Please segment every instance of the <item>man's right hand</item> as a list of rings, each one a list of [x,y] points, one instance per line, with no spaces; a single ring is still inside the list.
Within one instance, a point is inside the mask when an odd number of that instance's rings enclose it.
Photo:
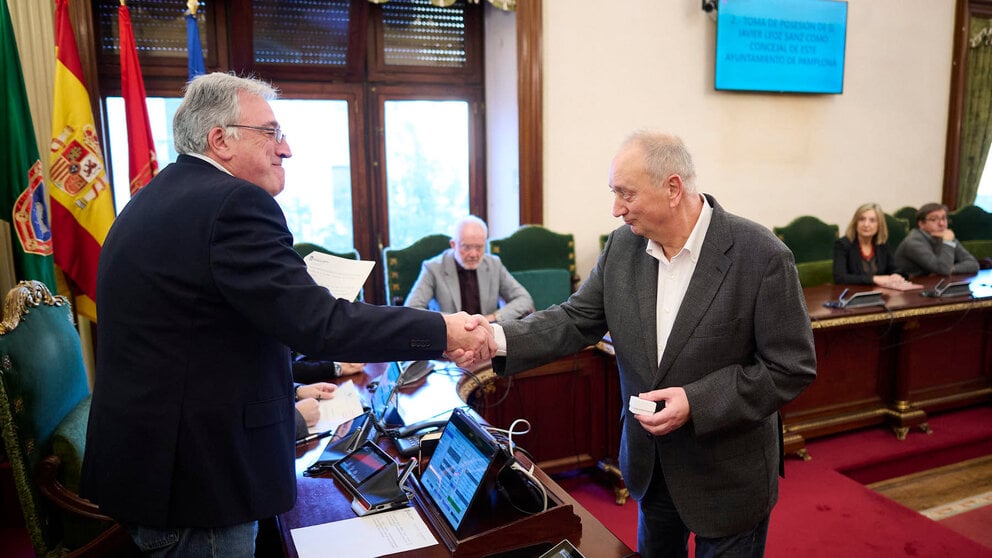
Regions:
[[[468,366],[476,362],[490,359],[495,355],[496,347],[491,327],[485,317],[479,315],[471,316],[464,312],[453,314],[447,314],[443,316],[446,324],[447,334],[447,342],[446,355],[459,366]]]
[[[295,406],[297,410],[303,417],[308,427],[316,425],[320,418],[320,412],[319,405],[316,399],[310,398],[306,398],[296,402]]]

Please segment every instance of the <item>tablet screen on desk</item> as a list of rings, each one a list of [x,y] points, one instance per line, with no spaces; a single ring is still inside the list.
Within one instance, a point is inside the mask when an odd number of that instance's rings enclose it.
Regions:
[[[426,469],[420,477],[420,483],[434,504],[444,516],[453,530],[457,533],[472,503],[476,499],[492,469],[498,466],[495,459],[499,452],[499,445],[492,436],[460,409],[455,409],[442,435]]]
[[[395,462],[379,448],[373,444],[367,442],[335,464],[336,471],[355,487],[360,485],[379,471],[390,466],[395,466]]]

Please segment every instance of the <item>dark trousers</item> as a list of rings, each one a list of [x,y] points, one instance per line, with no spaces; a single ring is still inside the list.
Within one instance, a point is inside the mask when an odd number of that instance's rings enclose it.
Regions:
[[[655,470],[647,493],[639,503],[638,526],[638,551],[643,558],[687,558],[690,531],[683,522],[671,499],[660,464],[656,459]],[[769,520],[766,516],[759,524],[747,531],[726,537],[710,538],[695,536],[695,558],[758,558],[763,557]]]

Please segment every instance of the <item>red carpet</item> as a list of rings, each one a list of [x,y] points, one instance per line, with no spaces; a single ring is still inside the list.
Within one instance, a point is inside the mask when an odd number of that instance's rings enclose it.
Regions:
[[[992,505],[935,522],[912,510],[879,495],[862,484],[903,475],[992,453],[992,407],[983,406],[930,417],[931,436],[912,430],[904,441],[898,441],[888,428],[878,427],[811,441],[806,446],[813,460],[805,461],[792,457],[786,459],[786,477],[780,481],[780,499],[772,514],[766,553],[767,558],[872,557],[992,557]],[[631,548],[636,548],[636,502],[630,500],[622,507],[614,503],[612,490],[581,475],[556,477],[559,483]]]

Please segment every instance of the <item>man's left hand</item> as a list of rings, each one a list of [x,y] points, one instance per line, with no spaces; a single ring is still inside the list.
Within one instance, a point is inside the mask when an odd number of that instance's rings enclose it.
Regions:
[[[664,408],[653,414],[648,415],[634,414],[634,418],[639,421],[646,431],[656,436],[665,435],[683,426],[690,419],[690,409],[687,397],[684,389],[680,387],[673,387],[638,394],[639,398],[657,402],[662,400],[665,404]]]
[[[337,387],[335,384],[324,382],[319,382],[307,385],[301,385],[297,391],[297,396],[299,399],[312,398],[318,400],[327,399],[331,399]]]

